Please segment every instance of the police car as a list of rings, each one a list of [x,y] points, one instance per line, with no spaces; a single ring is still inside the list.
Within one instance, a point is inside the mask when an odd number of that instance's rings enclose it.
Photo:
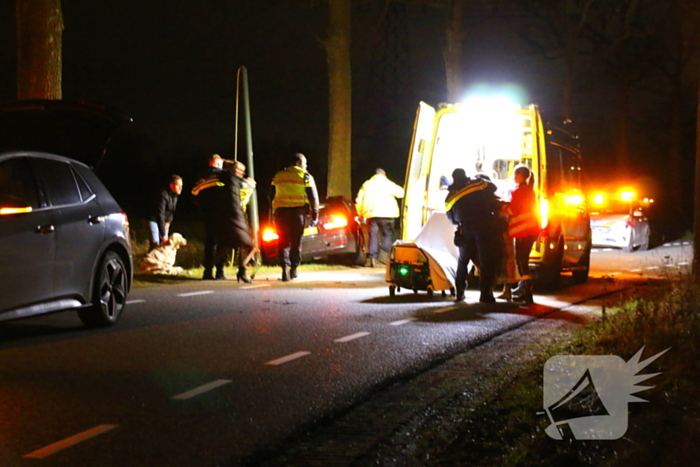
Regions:
[[[302,239],[302,262],[309,262],[317,260],[336,261],[341,259],[356,265],[364,265],[366,261],[366,235],[361,225],[357,220],[354,204],[343,197],[330,197],[319,207],[319,219],[316,226],[310,226],[309,218]],[[277,242],[279,237],[272,223],[268,223],[260,229],[260,240],[262,259],[265,264],[277,264]]]
[[[614,193],[596,192],[590,196],[591,215],[592,245],[598,247],[617,247],[626,252],[631,252],[637,250],[644,251],[648,249],[650,237],[650,227],[646,212],[653,200],[646,198],[640,200],[635,190],[624,189]]]

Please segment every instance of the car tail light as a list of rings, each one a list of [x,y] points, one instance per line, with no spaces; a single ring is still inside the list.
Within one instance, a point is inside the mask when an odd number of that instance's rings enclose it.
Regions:
[[[262,240],[267,243],[273,241],[278,240],[279,236],[276,232],[274,228],[268,227],[263,230],[262,235]]]
[[[325,230],[329,230],[341,228],[348,226],[348,221],[346,217],[341,215],[331,215],[327,222],[323,223],[323,227]]]

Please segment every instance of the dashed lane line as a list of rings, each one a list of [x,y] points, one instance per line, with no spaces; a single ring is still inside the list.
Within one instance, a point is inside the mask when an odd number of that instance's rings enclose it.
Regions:
[[[416,318],[412,317],[414,318],[409,318],[401,320],[395,321],[388,323],[389,325],[394,326],[400,326],[404,324],[406,324],[410,322],[417,321],[417,318]]]
[[[297,359],[312,354],[308,351],[301,351],[294,353],[274,360],[266,362],[266,365],[272,365],[274,366],[283,364]]]
[[[255,284],[257,285],[241,286],[240,289],[253,289],[257,288],[270,287],[270,284]]]
[[[219,387],[228,384],[232,382],[231,380],[221,379],[206,384],[172,397],[173,400],[186,400]]]
[[[124,303],[127,305],[142,303],[144,303],[147,301],[143,299],[134,299],[132,300],[128,300]]]
[[[367,336],[371,334],[370,332],[359,332],[354,334],[353,334],[339,338],[334,340],[334,342],[342,343],[346,342],[360,338]]]
[[[650,266],[645,269],[650,270],[656,270],[661,268],[657,266],[656,266]]]
[[[206,290],[208,291],[203,291],[191,292],[187,293],[177,294],[177,296],[182,297],[186,297],[202,295],[215,293],[211,290]]]
[[[24,458],[42,459],[55,453],[62,450],[92,438],[119,427],[116,425],[106,424],[97,426],[83,432],[34,451],[24,456]]]

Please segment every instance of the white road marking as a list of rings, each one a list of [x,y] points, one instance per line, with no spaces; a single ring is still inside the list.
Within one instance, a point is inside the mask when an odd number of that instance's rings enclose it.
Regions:
[[[683,242],[683,245],[688,245],[692,244],[692,242]]]
[[[398,326],[409,323],[417,320],[417,318],[408,318],[406,319],[400,320],[388,323],[389,325],[394,326]]]
[[[280,365],[288,362],[305,356],[312,353],[308,351],[301,351],[270,361],[266,362],[266,365]]]
[[[333,341],[339,343],[346,342],[363,337],[370,335],[370,332],[359,332],[354,334],[353,334],[336,339]]]
[[[679,262],[678,265],[681,266],[687,265],[690,263],[688,262]]]
[[[649,266],[651,267],[647,267],[646,269],[651,270],[661,269],[657,266]]]
[[[675,246],[679,246],[682,244],[679,242],[675,242],[671,244]]]
[[[172,399],[177,400],[186,400],[224,385],[231,383],[233,381],[229,380],[221,379],[206,384],[172,397]]]
[[[636,269],[631,269],[630,272],[641,272],[642,270],[638,268]]]
[[[25,458],[41,459],[67,448],[89,439],[90,439],[118,427],[118,425],[112,425],[107,424],[103,425],[100,425],[70,437],[58,442],[54,443],[23,456]]]
[[[182,297],[187,297],[201,295],[210,294],[215,292],[211,290],[207,290],[209,291],[205,291],[191,292],[187,293],[177,294],[177,296]]]
[[[270,287],[270,284],[256,284],[258,285],[241,286],[240,289],[253,289],[257,288]]]
[[[133,300],[128,300],[125,302],[127,305],[141,303],[145,303],[146,301],[147,300],[139,299],[135,299]]]

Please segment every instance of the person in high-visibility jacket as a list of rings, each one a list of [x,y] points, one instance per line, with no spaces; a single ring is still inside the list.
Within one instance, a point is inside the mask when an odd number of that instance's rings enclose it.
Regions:
[[[379,251],[379,231],[382,231],[382,250],[389,251],[393,242],[393,235],[395,219],[399,217],[399,209],[396,198],[404,198],[404,189],[387,178],[384,170],[378,167],[374,176],[364,182],[358,193],[355,203],[358,216],[367,220],[369,228],[369,259],[371,267],[376,267],[376,261]]]
[[[316,225],[318,218],[319,203],[317,190],[314,178],[307,170],[307,159],[302,153],[295,153],[292,159],[292,165],[281,171],[277,172],[272,181],[272,206],[275,228],[278,235],[278,256],[282,272],[282,281],[287,281],[297,277],[297,269],[301,261],[301,240],[304,231],[306,214],[310,209],[312,225]]]
[[[529,255],[533,245],[539,234],[540,230],[537,215],[536,200],[532,185],[534,181],[531,170],[527,166],[521,165],[514,170],[514,180],[517,186],[511,195],[511,200],[506,206],[504,210],[509,217],[508,226],[508,233],[515,243],[515,257],[521,279],[516,289],[512,290],[512,297],[517,300],[522,300],[528,304],[533,304],[532,292],[533,288],[533,282],[529,267]]]

